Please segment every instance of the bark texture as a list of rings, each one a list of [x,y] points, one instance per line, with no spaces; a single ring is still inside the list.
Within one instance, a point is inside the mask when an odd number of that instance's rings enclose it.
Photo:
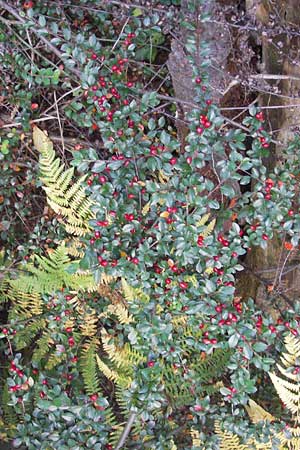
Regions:
[[[246,0],[248,14],[252,16],[262,31],[258,37],[261,41],[262,49],[262,71],[258,87],[260,91],[260,104],[264,106],[279,107],[267,109],[265,113],[267,127],[276,143],[271,145],[270,156],[266,162],[270,170],[280,163],[282,149],[292,138],[300,122],[300,108],[294,108],[289,105],[300,105],[299,95],[300,91],[300,39],[296,32],[300,30],[299,0]],[[274,299],[284,306],[300,296],[300,276],[299,269],[294,267],[300,262],[299,251],[289,253],[282,244],[282,240],[276,237],[269,242],[266,250],[258,249],[253,249],[248,256],[246,262],[249,269],[248,273],[241,278],[240,287],[241,294],[253,296],[261,307],[275,314],[274,305],[269,303],[270,296],[274,295]]]

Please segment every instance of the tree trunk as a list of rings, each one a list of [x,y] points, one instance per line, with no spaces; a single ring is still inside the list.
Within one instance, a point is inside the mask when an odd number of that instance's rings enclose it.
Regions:
[[[296,127],[300,120],[300,108],[294,108],[288,105],[300,105],[299,95],[300,89],[300,37],[294,32],[300,28],[299,0],[245,0],[248,11],[255,19],[257,24],[262,30],[261,35],[256,37],[261,40],[262,50],[262,73],[256,76],[257,88],[260,93],[260,105],[270,107],[265,113],[267,127],[276,143],[271,145],[270,154],[266,162],[270,172],[279,164],[283,148],[293,137]],[[249,254],[246,261],[249,271],[241,280],[240,287],[241,293],[253,297],[260,306],[272,313],[274,309],[274,305],[269,304],[270,294],[280,301],[281,306],[286,306],[286,302],[292,304],[294,299],[300,295],[300,274],[298,269],[291,269],[299,259],[299,251],[289,253],[283,246],[282,239],[275,237],[269,242],[266,250],[254,248]]]

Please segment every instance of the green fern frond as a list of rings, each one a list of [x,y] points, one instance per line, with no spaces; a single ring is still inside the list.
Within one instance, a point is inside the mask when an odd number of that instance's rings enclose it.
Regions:
[[[44,331],[41,337],[37,340],[35,349],[32,356],[32,362],[35,363],[40,363],[42,359],[49,356],[49,354],[53,348],[54,343],[55,343],[52,337],[52,332],[50,331]]]
[[[34,144],[40,154],[39,162],[41,177],[47,197],[48,203],[53,210],[64,218],[65,226],[68,232],[79,236],[83,236],[90,232],[89,220],[94,218],[92,211],[93,202],[87,196],[83,187],[87,176],[80,177],[77,181],[73,183],[74,168],[65,169],[65,165],[56,157],[52,142],[44,132],[35,126],[33,133],[33,138]]]
[[[1,401],[2,415],[3,422],[2,426],[5,433],[7,437],[13,438],[15,434],[15,430],[17,425],[19,422],[19,418],[16,413],[13,407],[9,404],[10,402],[10,398],[8,390],[8,385],[7,387],[6,383],[2,389]]]
[[[21,350],[21,349],[29,347],[31,343],[35,340],[37,335],[44,329],[46,325],[46,321],[43,319],[35,319],[34,321],[27,323],[23,330],[19,330],[16,336],[15,335],[14,344],[17,350]]]
[[[180,374],[179,370],[174,369],[172,365],[166,365],[163,370],[162,383],[169,401],[173,408],[177,408],[183,406],[190,406],[194,399],[194,394],[191,393],[190,386],[184,382],[182,374]]]
[[[84,383],[86,392],[91,395],[100,391],[100,386],[99,379],[97,373],[97,368],[96,359],[97,353],[100,343],[96,336],[88,341],[86,341],[82,347],[80,358],[80,368]]]
[[[53,369],[63,362],[66,358],[65,354],[61,352],[52,352],[49,356],[45,365],[45,369],[47,370],[51,370]]]
[[[131,377],[124,372],[119,374],[116,370],[110,368],[99,356],[100,355],[96,355],[96,359],[100,372],[109,380],[125,388],[126,388],[130,385],[132,381]]]
[[[32,293],[36,292],[41,294],[54,292],[63,287],[69,287],[75,290],[87,290],[96,291],[97,287],[91,274],[70,273],[69,269],[75,262],[70,259],[65,245],[61,245],[46,257],[42,256],[35,256],[33,263],[26,264],[27,275],[20,276],[19,278],[10,282],[11,286],[18,292],[27,293]]]
[[[150,299],[148,295],[144,293],[141,289],[131,287],[123,277],[121,281],[122,286],[123,294],[126,301],[131,302],[138,300],[144,303],[148,303]]]
[[[196,379],[200,382],[204,383],[211,383],[212,380],[220,380],[220,374],[224,373],[225,370],[233,353],[232,350],[224,349],[216,349],[212,354],[206,355],[206,357],[203,361],[198,358],[194,359],[191,363],[191,367],[195,371],[196,375]]]

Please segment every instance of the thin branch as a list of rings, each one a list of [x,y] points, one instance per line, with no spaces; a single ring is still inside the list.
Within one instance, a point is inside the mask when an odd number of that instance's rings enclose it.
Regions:
[[[38,33],[38,27],[30,27],[31,30],[59,59],[63,60],[63,56],[62,52],[55,47],[47,38],[43,36]],[[8,12],[12,15],[18,20],[20,24],[26,24],[26,20],[18,14],[18,12],[12,7],[2,0],[0,0],[0,7]],[[69,71],[73,73],[78,77],[80,78],[81,74],[81,73],[78,69],[70,67]]]
[[[57,120],[57,117],[55,116],[46,116],[48,117],[43,117],[36,119],[30,121],[30,124],[37,123],[50,120]],[[22,123],[20,122],[14,122],[12,123],[11,123],[0,126],[0,129],[2,129],[16,127],[22,126]]]
[[[250,75],[250,77],[248,78],[255,79],[263,79],[280,80],[291,80],[300,81],[300,77],[298,77],[290,75],[270,74],[256,74],[254,75]]]
[[[127,439],[133,424],[136,418],[137,414],[138,413],[132,412],[129,417],[123,431],[117,444],[115,448],[115,450],[121,450],[124,445]]]

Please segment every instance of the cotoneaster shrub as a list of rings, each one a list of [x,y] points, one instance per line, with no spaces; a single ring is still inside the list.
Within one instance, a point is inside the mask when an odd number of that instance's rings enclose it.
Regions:
[[[155,58],[151,43],[155,37],[156,53],[167,38],[162,32],[160,15],[147,16],[140,8],[133,8],[128,21],[118,21],[112,7],[85,16],[84,7],[68,11],[68,21],[61,21],[59,5],[51,3],[43,5],[27,2],[22,6],[26,22],[18,27],[21,38],[26,35],[26,27],[35,26],[62,54],[59,66],[42,55],[34,67],[26,66],[26,58],[9,50],[3,58],[6,71],[12,63],[20,80],[10,98],[20,103],[18,119],[28,131],[30,119],[36,120],[49,107],[43,102],[50,86],[63,96],[68,92],[72,99],[65,103],[64,112],[68,126],[92,141],[74,146],[71,163],[80,175],[86,175],[85,193],[91,202],[89,226],[92,231],[76,239],[78,253],[67,262],[62,257],[54,263],[50,255],[39,272],[38,260],[25,261],[21,269],[29,272],[30,282],[24,288],[24,279],[4,279],[0,297],[11,302],[9,322],[1,327],[7,362],[5,387],[3,391],[4,425],[16,447],[25,444],[30,449],[50,449],[113,448],[132,418],[133,424],[123,448],[183,449],[218,448],[218,438],[213,431],[216,420],[246,441],[254,436],[258,441],[272,437],[272,427],[250,424],[244,407],[253,395],[262,396],[260,384],[275,362],[287,333],[298,336],[299,320],[297,306],[276,319],[258,310],[253,299],[240,299],[235,291],[238,274],[243,270],[243,256],[257,246],[265,247],[274,235],[283,240],[286,253],[297,249],[299,236],[298,171],[298,141],[291,142],[282,158],[282,164],[269,174],[263,163],[271,139],[265,129],[263,112],[252,107],[245,122],[252,144],[246,146],[246,132],[229,129],[217,106],[211,103],[205,57],[202,67],[195,67],[196,42],[189,42],[188,56],[194,71],[195,107],[187,117],[188,132],[185,148],[181,149],[173,123],[155,111],[160,105],[160,95],[143,87]],[[78,288],[73,279],[83,271],[101,286],[96,292]],[[130,321],[111,310],[116,303],[124,305]],[[137,76],[135,68],[140,61],[146,62],[145,71]],[[124,349],[136,358],[129,359],[130,368],[124,364]],[[206,176],[207,168],[213,168],[214,176]],[[31,289],[33,273],[40,273]],[[101,147],[92,143],[94,139],[101,140]],[[237,193],[233,181],[243,188]],[[122,361],[118,367],[113,352]],[[131,383],[122,383],[128,376]]]

